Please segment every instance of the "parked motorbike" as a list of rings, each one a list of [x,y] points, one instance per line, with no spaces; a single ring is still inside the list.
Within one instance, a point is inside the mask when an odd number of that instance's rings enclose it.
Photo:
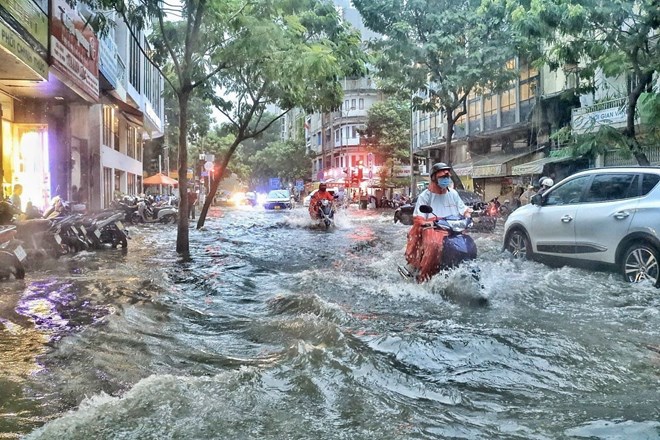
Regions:
[[[0,279],[8,279],[12,276],[16,279],[23,279],[25,275],[25,271],[23,262],[27,259],[27,255],[20,242],[15,238],[16,232],[16,227],[12,225],[4,225],[0,227]]]
[[[104,211],[86,219],[84,231],[86,236],[91,241],[92,245],[95,249],[100,249],[108,245],[113,248],[120,246],[124,249],[127,249],[129,236],[128,230],[125,229],[121,220],[125,218],[125,212],[121,210]]]
[[[178,215],[178,211],[175,207],[166,204],[156,205],[147,199],[140,199],[137,204],[137,212],[133,213],[132,220],[133,223],[175,223]]]
[[[441,255],[441,261],[434,265],[432,276],[455,268],[462,264],[476,260],[477,256],[477,248],[475,243],[471,236],[464,233],[473,225],[472,219],[461,216],[451,216],[443,218],[436,218],[433,223],[433,230],[445,230],[448,234],[443,241],[443,249]],[[405,279],[416,279],[415,274],[410,272],[407,268],[399,266],[398,271]],[[469,269],[473,279],[478,282],[479,280],[479,268],[472,264]],[[432,208],[427,205],[422,205],[419,210],[425,214],[432,214]],[[414,268],[418,271],[420,267]]]

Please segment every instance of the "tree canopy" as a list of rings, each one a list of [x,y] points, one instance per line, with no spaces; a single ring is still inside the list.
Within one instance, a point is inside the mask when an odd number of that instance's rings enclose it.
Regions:
[[[495,92],[509,87],[517,72],[507,66],[507,62],[527,50],[527,40],[512,27],[509,19],[512,6],[507,2],[472,0],[355,0],[353,2],[362,15],[366,26],[385,37],[371,43],[371,48],[376,52],[375,64],[388,92],[398,92],[407,97],[413,96],[414,109],[432,112],[443,111],[447,124],[447,135],[444,156],[445,162],[451,162],[451,142],[456,122],[467,113],[467,98],[470,93],[487,90]]]
[[[597,146],[604,140],[623,146],[633,154],[640,165],[649,165],[636,129],[637,103],[642,93],[651,92],[654,74],[660,70],[660,54],[658,42],[658,32],[660,24],[660,3],[656,0],[533,0],[526,6],[519,6],[513,15],[517,24],[522,31],[545,41],[548,47],[539,59],[555,69],[562,67],[579,75],[581,81],[578,92],[591,91],[602,84],[596,84],[596,78],[603,75],[610,78],[625,77],[629,86],[621,93],[628,98],[626,108],[627,120],[625,129],[622,133],[606,129],[591,136],[581,136],[576,139],[581,143],[580,151],[591,151],[590,145]]]
[[[370,150],[382,157],[384,161],[391,159],[395,161],[407,161],[410,157],[410,138],[411,114],[410,101],[399,99],[395,97],[391,97],[386,100],[375,104],[367,111],[367,125],[363,132]]]
[[[188,207],[185,193],[187,189],[189,102],[195,89],[203,89],[205,95],[232,125],[234,140],[223,159],[216,164],[216,176],[222,176],[234,152],[241,142],[259,134],[292,108],[301,106],[307,110],[336,108],[343,98],[339,78],[362,73],[365,57],[360,48],[360,36],[342,21],[331,3],[318,0],[182,0],[181,7],[173,7],[159,0],[80,0],[98,11],[113,9],[130,25],[131,33],[149,23],[153,25],[152,52],[143,52],[160,67],[179,103],[179,167],[180,209],[185,213]],[[188,217],[181,214],[178,225],[177,250],[185,259],[189,258]],[[201,212],[197,226],[202,226],[217,187],[217,179]],[[271,121],[265,118],[266,105],[276,105],[283,112]],[[98,26],[107,23],[107,15],[99,12],[93,20]],[[167,13],[173,13],[177,20],[167,21]]]

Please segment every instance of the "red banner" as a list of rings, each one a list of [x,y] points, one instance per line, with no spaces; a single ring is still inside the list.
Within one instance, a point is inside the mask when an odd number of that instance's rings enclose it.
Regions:
[[[63,74],[78,88],[94,101],[98,101],[99,93],[98,67],[99,53],[99,43],[93,31],[89,25],[85,26],[85,21],[76,10],[71,8],[65,0],[52,0],[51,7],[51,49],[52,65]]]

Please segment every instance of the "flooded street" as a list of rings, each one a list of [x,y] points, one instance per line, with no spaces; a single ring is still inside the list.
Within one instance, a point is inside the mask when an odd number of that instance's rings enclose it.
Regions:
[[[192,263],[179,264],[174,251],[176,227],[152,225],[132,228],[128,252],[115,251],[84,253],[48,263],[42,270],[28,272],[25,280],[0,283],[0,438],[61,439],[282,439],[418,439],[461,438],[536,439],[581,438],[660,439],[660,291],[650,286],[624,284],[618,275],[514,261],[501,252],[501,224],[495,234],[474,234],[480,254],[482,293],[465,288],[466,273],[459,271],[421,286],[403,281],[395,267],[402,263],[407,227],[392,223],[391,212],[349,210],[339,215],[337,228],[328,232],[310,227],[306,208],[279,213],[247,208],[224,211],[224,217],[208,219],[204,230],[190,232]],[[488,307],[473,306],[469,300],[478,294],[488,297]]]

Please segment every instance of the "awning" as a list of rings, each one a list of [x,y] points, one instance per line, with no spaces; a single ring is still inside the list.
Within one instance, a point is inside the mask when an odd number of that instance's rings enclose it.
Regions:
[[[459,163],[452,166],[453,169],[455,173],[459,176],[471,176],[473,171],[473,163],[471,162],[467,162],[463,163]]]
[[[517,176],[530,175],[535,175],[542,174],[545,164],[553,163],[570,160],[573,158],[569,157],[563,156],[565,157],[547,157],[512,167],[512,174]]]
[[[126,119],[130,122],[141,127],[144,125],[144,116],[143,112],[120,99],[110,93],[104,93],[104,96],[114,105],[119,109],[122,115]]]
[[[474,161],[473,165],[472,178],[499,177],[508,175],[506,164],[513,160],[518,159],[533,153],[529,151],[524,152],[498,153],[489,155]]]

